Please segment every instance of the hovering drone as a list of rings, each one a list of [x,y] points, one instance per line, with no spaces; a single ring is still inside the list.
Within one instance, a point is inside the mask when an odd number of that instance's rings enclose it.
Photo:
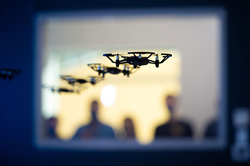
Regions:
[[[79,85],[77,90],[65,88],[60,87],[62,88],[57,88],[50,86],[44,86],[42,87],[48,88],[54,93],[55,92],[62,93],[60,92],[69,93],[78,93],[79,94],[81,90],[81,88]]]
[[[158,68],[160,64],[167,60],[170,57],[172,57],[172,55],[167,53],[161,53],[161,54],[163,58],[160,62],[159,57],[159,56],[153,52],[128,52],[128,54],[133,54],[133,56],[125,56],[122,54],[111,54],[113,53],[103,54],[103,56],[106,56],[112,63],[116,63],[116,67],[119,67],[120,64],[128,64],[133,65],[134,68],[138,68],[136,67],[139,66],[150,64],[156,64],[154,65]],[[155,56],[155,61],[149,59],[152,55]],[[111,58],[109,57],[115,57],[116,55],[116,59],[115,61]],[[148,55],[147,57],[143,57],[142,55],[146,55],[144,54]],[[119,60],[119,57],[124,58],[121,60]]]
[[[93,64],[88,64],[89,67],[95,71],[97,71],[99,76],[102,74],[103,79],[106,73],[108,73],[116,75],[122,73],[123,73],[125,77],[127,75],[128,78],[129,76],[129,75],[135,72],[140,68],[139,66],[135,69],[129,67],[125,65],[124,64],[124,69],[122,70],[118,68],[114,67],[108,67],[99,63],[91,63]]]
[[[68,83],[74,86],[76,83],[80,84],[84,84],[89,82],[90,83],[93,85],[94,85],[104,79],[102,77],[94,76],[90,76],[89,75],[90,79],[89,81],[84,79],[74,78],[72,76],[66,75],[62,75],[60,76],[61,78],[62,79],[66,81],[68,81]]]
[[[11,69],[0,69],[0,79],[3,78],[5,80],[7,78],[10,80],[15,77],[21,73],[21,70]]]

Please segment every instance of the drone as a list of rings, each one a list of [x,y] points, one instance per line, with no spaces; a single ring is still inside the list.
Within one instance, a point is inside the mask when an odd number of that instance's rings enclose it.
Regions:
[[[11,69],[0,69],[0,79],[3,78],[5,80],[7,78],[10,80],[15,77],[21,73],[21,70]]]
[[[74,86],[76,83],[79,84],[92,83],[90,84],[94,85],[104,79],[102,77],[94,76],[90,76],[89,75],[90,79],[89,81],[85,79],[73,78],[72,76],[68,75],[63,75],[59,76],[62,77],[60,78],[66,81],[68,81],[68,83]]]
[[[81,88],[79,85],[77,90],[65,88],[61,87],[62,88],[57,88],[50,86],[44,86],[42,87],[48,88],[54,93],[55,92],[62,93],[60,92],[69,93],[78,93],[79,94],[81,90]]]
[[[139,66],[135,69],[129,67],[125,65],[124,64],[124,69],[122,70],[118,68],[114,67],[108,67],[99,63],[91,63],[93,64],[88,64],[89,67],[95,71],[97,71],[99,76],[102,74],[103,79],[106,73],[108,73],[116,75],[122,73],[123,73],[125,77],[127,75],[128,78],[129,76],[129,75],[135,72],[140,68]]]
[[[155,52],[128,52],[128,54],[133,54],[133,56],[125,56],[122,54],[113,54],[111,53],[103,54],[103,56],[106,56],[111,62],[116,64],[116,67],[119,67],[120,64],[126,64],[133,65],[134,68],[138,68],[136,67],[139,66],[150,64],[155,64],[156,68],[158,68],[160,64],[164,62],[170,57],[172,57],[172,55],[168,53],[161,53],[161,55],[163,58],[160,62],[159,57],[159,55],[154,53]],[[155,60],[151,60],[149,59],[152,55],[155,56]],[[110,57],[116,57],[116,59],[115,61]],[[143,57],[142,55],[148,55],[147,57]],[[119,60],[119,57],[124,58],[121,60]]]

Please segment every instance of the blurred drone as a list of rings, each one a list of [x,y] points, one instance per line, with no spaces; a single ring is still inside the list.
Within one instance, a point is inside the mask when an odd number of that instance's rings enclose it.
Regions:
[[[161,55],[163,58],[160,62],[159,57],[159,55],[154,53],[155,52],[128,52],[128,54],[133,54],[133,56],[125,56],[122,54],[111,54],[113,53],[103,54],[103,56],[106,56],[112,63],[116,63],[116,67],[119,67],[120,64],[128,64],[133,65],[134,68],[137,68],[137,66],[145,65],[150,64],[156,64],[154,65],[158,68],[160,64],[167,60],[170,57],[172,57],[172,55],[167,53],[161,53]],[[149,59],[152,55],[155,56],[155,60],[151,60]],[[116,57],[116,59],[115,61],[111,58],[109,57]],[[144,54],[148,55],[147,57],[143,57],[142,55],[146,55]],[[121,60],[119,60],[119,57],[124,58]]]
[[[79,86],[78,85],[76,90],[73,89],[75,88],[70,89],[66,88],[62,88],[61,86],[61,88],[57,88],[50,86],[42,86],[49,89],[54,93],[55,92],[62,93],[60,92],[69,93],[78,93],[78,95],[81,91],[83,87]]]
[[[99,63],[91,63],[93,64],[88,64],[89,67],[95,71],[97,71],[99,76],[102,74],[103,79],[106,73],[108,73],[116,75],[121,73],[125,74],[123,75],[129,77],[129,75],[135,72],[140,68],[139,66],[135,69],[132,68],[125,65],[124,64],[124,69],[122,70],[118,68],[114,67],[110,67],[103,65]]]
[[[5,80],[7,78],[10,80],[15,77],[21,73],[21,70],[11,69],[0,69],[0,79],[3,78]]]
[[[90,84],[94,85],[104,79],[102,77],[94,76],[89,76],[90,78],[90,80],[75,78],[71,77],[73,76],[66,75],[62,75],[60,76],[61,78],[62,79],[66,81],[68,81],[68,83],[74,86],[75,84],[79,84],[92,83]]]

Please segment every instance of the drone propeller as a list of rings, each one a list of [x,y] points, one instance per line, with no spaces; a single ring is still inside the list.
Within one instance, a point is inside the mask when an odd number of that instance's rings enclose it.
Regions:
[[[99,72],[98,73],[98,75],[99,77],[102,73],[104,78],[105,70],[106,72],[106,67],[100,63],[92,63],[87,65],[89,66],[89,67],[95,71]]]
[[[163,60],[159,63],[162,63],[168,59],[170,57],[172,57],[172,54],[166,53],[161,53],[162,57],[163,55]]]
[[[172,57],[172,54],[166,53],[161,53],[161,55],[166,55],[164,56]]]
[[[103,56],[107,56],[114,57],[115,55],[111,53],[105,53],[107,54],[103,54]]]
[[[53,93],[56,92],[60,93],[63,92],[70,93],[74,93],[75,92],[79,94],[82,89],[81,88],[85,89],[85,87],[80,86],[76,86],[79,88],[75,90],[75,89],[73,86],[71,89],[62,87],[58,88],[56,88],[52,86],[50,86],[42,85],[42,87],[50,89]]]
[[[96,79],[101,78],[103,77],[97,76],[87,76],[91,78],[91,79],[93,78]]]
[[[68,81],[68,83],[74,86],[74,84],[77,80],[71,76],[69,75],[60,75],[60,78],[66,81]],[[80,82],[79,80],[78,82]]]
[[[89,82],[93,85],[94,85],[100,81],[103,80],[103,77],[95,76],[87,76],[90,77],[90,81]]]
[[[41,86],[44,88],[48,88],[49,89],[54,93],[56,90],[53,86],[43,85]]]
[[[115,53],[116,54],[109,53],[105,53],[107,54],[103,54],[103,56],[112,57],[125,55],[127,54],[123,54]]]
[[[130,65],[124,65],[123,71],[122,71],[125,77],[127,74],[127,77],[131,76],[129,75],[134,73],[141,67],[137,66],[135,67],[137,68],[131,67],[128,66]]]
[[[148,58],[151,56],[155,54],[155,52],[146,52],[140,51],[142,52],[128,52],[128,54],[133,54],[135,58],[141,59],[143,54],[149,54]],[[138,54],[138,57],[135,55]]]
[[[139,52],[128,52],[128,54],[155,54],[155,52],[148,52],[143,51]]]
[[[156,68],[160,67],[159,66],[159,64],[163,63],[165,61],[170,57],[172,57],[172,55],[168,53],[161,53],[161,55],[163,58],[160,62],[159,57],[159,55],[158,54],[154,54],[155,58],[155,61],[151,60],[149,60],[149,63],[154,64],[155,64]]]
[[[121,63],[119,60],[119,56],[123,57],[125,56],[122,56],[126,54],[122,54],[116,53],[118,54],[106,53],[108,54],[103,54],[103,56],[106,56],[111,62],[116,64],[116,68],[117,66],[118,68]],[[114,61],[109,57],[116,57],[116,60]]]
[[[60,75],[60,78],[67,81],[74,81],[76,79],[72,78],[72,77],[73,76],[67,75]]]

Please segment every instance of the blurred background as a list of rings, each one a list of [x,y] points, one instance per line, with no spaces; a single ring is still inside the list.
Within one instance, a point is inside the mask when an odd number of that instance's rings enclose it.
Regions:
[[[248,75],[249,67],[248,63],[249,27],[247,4],[242,2],[224,1],[180,1],[175,2],[169,1],[107,2],[65,1],[50,1],[4,2],[1,8],[1,54],[0,67],[21,69],[22,73],[11,81],[1,79],[0,108],[1,117],[0,160],[1,165],[153,165],[245,165],[248,161],[238,163],[233,161],[230,150],[235,140],[235,129],[232,123],[232,111],[238,107],[249,107],[249,79]],[[80,94],[62,94],[54,93],[41,85],[56,86],[70,86],[64,81],[60,80],[59,74],[67,74],[80,78],[88,78],[88,75],[98,75],[86,65],[89,63],[102,63],[109,66],[115,66],[101,55],[106,52],[122,53],[144,50],[142,51],[168,52],[174,55],[170,58],[157,69],[153,66],[143,66],[128,78],[122,75],[106,75],[104,80],[94,86],[86,85]],[[172,105],[178,113],[179,124],[192,129],[192,133],[186,140],[185,144],[192,145],[187,148],[176,147],[155,149],[153,150],[136,148],[123,150],[119,149],[120,144],[127,145],[123,140],[127,136],[134,137],[137,143],[132,145],[147,147],[154,146],[155,138],[161,134],[159,126],[171,121]],[[78,133],[80,127],[90,124],[93,117],[94,110],[98,112],[97,119],[108,128],[114,131],[114,142],[119,141],[115,150],[101,151],[95,148],[91,150],[91,145],[86,149],[80,144],[86,140],[76,140],[74,144],[66,144],[74,141],[72,137]],[[220,149],[206,148],[196,148],[204,145],[209,124],[213,124],[220,121],[220,130],[214,129],[222,134],[218,136],[223,143]],[[107,88],[114,91],[114,104],[107,106],[101,98]],[[214,14],[206,15],[198,14],[210,9],[205,7],[213,7]],[[170,137],[165,135],[163,142],[169,142],[175,146],[183,142],[171,142]],[[130,10],[130,8],[131,13],[124,16],[113,14]],[[88,13],[84,16],[78,15],[66,15],[71,12]],[[196,16],[185,14],[184,10],[192,12],[196,11]],[[172,13],[170,16],[162,14],[166,9]],[[72,149],[70,145],[82,146],[76,150]],[[152,11],[158,11],[157,16],[148,14]],[[136,14],[141,10],[145,12],[139,16]],[[226,71],[227,75],[221,75],[221,71]],[[226,20],[222,20],[221,13],[225,16]],[[130,28],[149,24],[153,24],[136,28]],[[223,102],[225,110],[220,109]],[[100,147],[103,143],[96,142]],[[98,103],[97,109],[94,100]],[[224,69],[220,64],[225,64]],[[222,91],[224,86],[227,91]],[[226,56],[222,58],[224,52]]]

